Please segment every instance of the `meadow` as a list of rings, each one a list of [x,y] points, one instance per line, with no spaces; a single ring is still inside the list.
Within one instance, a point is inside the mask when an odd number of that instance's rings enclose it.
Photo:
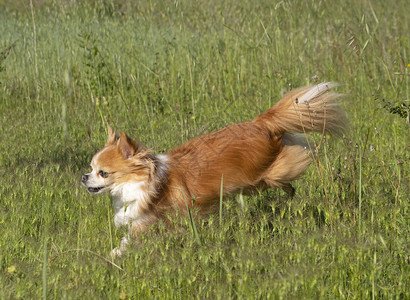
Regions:
[[[102,0],[96,1],[0,0],[0,299],[143,299],[148,298],[171,299],[406,299],[410,299],[409,202],[408,174],[409,150],[409,21],[406,1],[359,0],[329,1],[298,0],[224,1],[160,1]],[[306,173],[295,182],[296,194],[291,200],[280,190],[265,191],[256,196],[243,196],[244,205],[239,205],[240,196],[224,198],[221,213],[204,218],[192,217],[199,236],[195,239],[189,217],[181,215],[173,220],[182,230],[168,230],[162,222],[152,227],[125,257],[112,262],[109,253],[118,244],[125,231],[114,227],[112,203],[108,195],[90,196],[80,184],[81,174],[88,172],[91,157],[106,141],[105,115],[117,130],[126,132],[160,154],[192,138],[237,122],[250,120],[274,104],[287,91],[292,88],[323,81],[335,81],[343,84],[336,90],[344,95],[340,102],[349,116],[349,126],[342,137],[316,135],[318,154]]]

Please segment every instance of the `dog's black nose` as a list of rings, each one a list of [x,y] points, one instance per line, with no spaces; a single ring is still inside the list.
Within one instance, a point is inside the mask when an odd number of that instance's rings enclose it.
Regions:
[[[84,185],[86,183],[88,179],[88,175],[87,174],[83,174],[85,175],[82,175],[81,181]]]

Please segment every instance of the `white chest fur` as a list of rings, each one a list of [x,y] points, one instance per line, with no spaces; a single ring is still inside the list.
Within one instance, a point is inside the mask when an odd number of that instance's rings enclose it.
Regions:
[[[128,182],[126,183],[122,183],[116,186],[111,192],[113,197],[113,201],[115,212],[114,220],[115,226],[119,227],[125,225],[129,225],[140,221],[138,220],[144,218],[143,212],[147,208],[149,200],[148,188],[146,182]]]

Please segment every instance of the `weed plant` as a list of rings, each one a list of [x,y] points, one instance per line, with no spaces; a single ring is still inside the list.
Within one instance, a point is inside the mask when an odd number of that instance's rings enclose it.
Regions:
[[[101,0],[97,1],[21,1],[1,0],[0,9],[0,298],[139,299],[149,298],[172,299],[245,299],[368,298],[408,299],[410,295],[408,164],[409,160],[409,57],[408,5],[406,1],[354,0],[340,1],[164,1]],[[113,125],[161,153],[189,139],[233,123],[251,119],[271,106],[290,88],[323,81],[335,81],[344,84],[338,90],[345,95],[341,103],[349,115],[349,127],[342,138],[315,136],[318,153],[310,168],[295,184],[297,194],[291,200],[281,191],[267,191],[253,197],[241,196],[220,199],[221,211],[207,218],[198,218],[194,210],[173,219],[177,229],[169,230],[160,222],[143,235],[143,243],[134,246],[124,258],[111,262],[109,254],[126,232],[113,226],[113,208],[108,195],[92,197],[80,186],[80,175],[88,171],[91,157],[105,143],[106,131],[103,118],[107,116]]]

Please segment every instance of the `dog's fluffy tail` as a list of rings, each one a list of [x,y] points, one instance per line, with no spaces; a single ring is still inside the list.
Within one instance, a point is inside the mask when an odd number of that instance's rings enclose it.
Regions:
[[[328,91],[339,84],[328,82],[312,86],[308,86],[293,90],[288,93],[277,103],[271,108],[264,113],[255,118],[254,122],[261,122],[271,127],[273,132],[278,133],[301,133],[312,132],[341,134],[344,128],[346,118],[345,114],[340,108],[338,104],[335,100],[341,96],[339,94]]]
[[[267,170],[263,176],[263,181],[270,187],[282,187],[288,194],[292,196],[294,192],[291,182],[300,176],[307,168],[311,160],[312,152],[306,150],[314,150],[309,145],[309,139],[306,135],[307,132],[332,133],[339,134],[343,132],[346,118],[345,114],[340,108],[336,100],[341,95],[328,91],[338,84],[328,82],[312,86],[303,87],[292,91],[286,94],[279,102],[262,114],[254,119],[254,122],[262,123],[269,127],[273,134],[282,138],[282,147],[280,152],[274,162]]]

